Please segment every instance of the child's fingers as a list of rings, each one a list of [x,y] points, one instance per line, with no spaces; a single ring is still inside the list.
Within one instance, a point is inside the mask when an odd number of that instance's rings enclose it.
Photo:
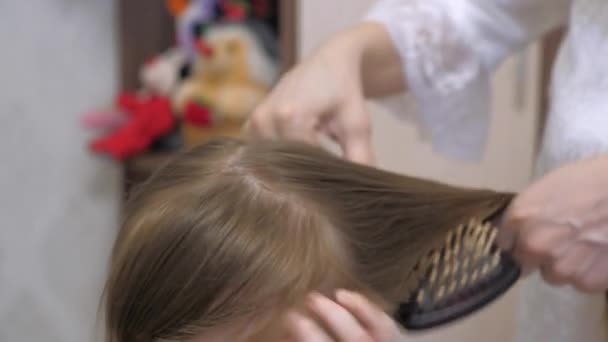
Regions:
[[[400,335],[400,331],[392,318],[378,308],[362,295],[342,290],[339,290],[336,295],[338,303],[350,312],[361,324],[365,326],[373,337],[375,341],[396,341]]]
[[[340,341],[348,342],[353,341],[364,342],[368,341],[370,342],[375,341],[356,318],[343,307],[336,303],[320,295],[314,294],[310,298],[310,308],[315,314],[326,326],[330,333],[336,337]]]
[[[300,314],[294,312],[287,315],[287,323],[289,334],[289,342],[333,342],[333,339],[325,333],[323,329],[317,325],[314,321]]]

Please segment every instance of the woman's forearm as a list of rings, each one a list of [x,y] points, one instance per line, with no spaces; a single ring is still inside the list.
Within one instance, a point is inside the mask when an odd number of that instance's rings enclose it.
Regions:
[[[373,98],[388,96],[405,91],[407,87],[401,58],[387,30],[380,24],[366,22],[346,30],[335,36],[321,48],[325,52],[333,54],[344,55],[346,60],[354,57],[360,68],[360,74],[362,86],[366,97]]]

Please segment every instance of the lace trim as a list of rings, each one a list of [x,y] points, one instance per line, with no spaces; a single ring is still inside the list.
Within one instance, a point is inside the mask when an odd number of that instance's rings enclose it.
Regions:
[[[480,159],[483,154],[489,123],[489,77],[480,58],[467,41],[466,36],[450,16],[451,8],[444,2],[429,0],[413,0],[407,1],[390,0],[380,2],[369,14],[368,19],[381,22],[387,27],[402,57],[409,86],[416,100],[419,118],[429,132],[434,148],[441,153],[460,159]]]
[[[476,52],[467,42],[464,33],[460,30],[448,14],[450,7],[446,3],[429,0],[412,0],[408,1],[383,1],[373,9],[368,18],[378,20],[385,23],[394,38],[405,61],[409,65],[417,65],[412,71],[419,74],[417,82],[422,87],[427,88],[440,94],[446,94],[461,89],[478,76],[482,70],[482,64]]]

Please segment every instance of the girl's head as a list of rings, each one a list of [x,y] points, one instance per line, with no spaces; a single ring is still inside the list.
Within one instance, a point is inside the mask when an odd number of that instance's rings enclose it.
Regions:
[[[332,297],[335,289],[343,288],[363,293],[390,314],[407,298],[411,271],[415,264],[454,223],[492,212],[504,202],[504,197],[488,191],[460,189],[428,181],[406,177],[348,162],[316,148],[292,142],[246,142],[227,138],[216,140],[182,154],[161,169],[135,192],[128,203],[123,225],[116,242],[105,298],[106,323],[109,342],[225,340],[230,341],[275,341],[282,337],[281,320],[287,310],[300,310],[309,292],[316,291]]]

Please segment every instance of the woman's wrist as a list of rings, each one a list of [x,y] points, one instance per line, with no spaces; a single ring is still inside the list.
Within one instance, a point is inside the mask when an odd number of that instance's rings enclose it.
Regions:
[[[399,53],[388,32],[382,24],[370,22],[365,22],[356,26],[338,33],[319,48],[315,54],[326,59],[331,59],[340,63],[347,63],[357,70],[364,94],[368,97],[381,97],[404,91],[406,87]]]
[[[364,22],[353,29],[352,34],[345,38],[345,45],[351,46],[351,51],[356,51],[358,54],[361,76],[364,92],[367,97],[382,97],[392,95],[406,90],[406,85],[401,56],[391,37],[389,32],[383,24],[372,22]]]
[[[370,49],[370,44],[368,34],[363,31],[360,27],[354,27],[340,32],[321,45],[314,55],[327,59],[333,60],[341,64],[347,64],[360,69],[366,51]]]

